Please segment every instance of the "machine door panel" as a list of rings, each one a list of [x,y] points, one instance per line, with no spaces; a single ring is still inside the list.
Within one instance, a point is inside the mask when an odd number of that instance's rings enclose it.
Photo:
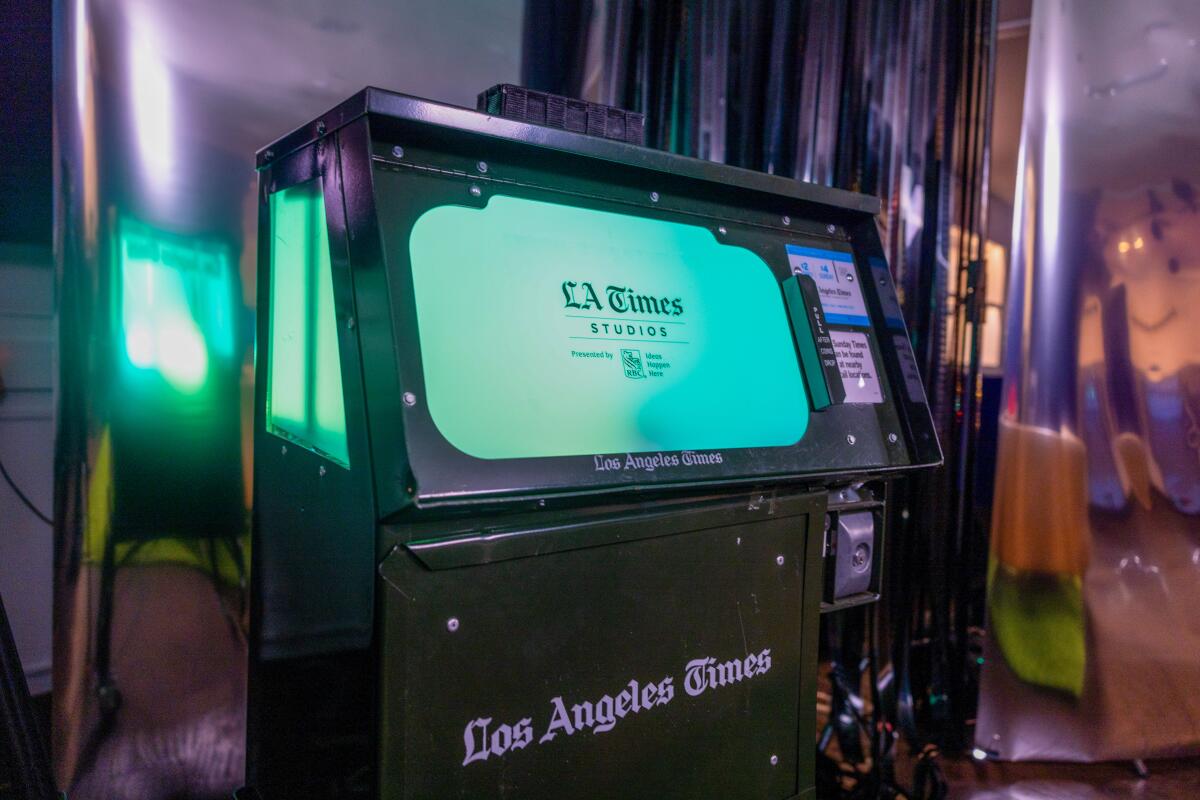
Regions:
[[[474,565],[431,570],[415,551],[398,545],[380,566],[383,619],[381,796],[385,798],[677,798],[722,797],[791,798],[801,791],[799,750],[811,751],[811,740],[799,741],[802,668],[816,653],[802,653],[804,563],[809,514],[778,517],[737,524],[716,515],[696,519],[692,531],[647,537],[645,522],[631,517],[607,523],[614,543]]]

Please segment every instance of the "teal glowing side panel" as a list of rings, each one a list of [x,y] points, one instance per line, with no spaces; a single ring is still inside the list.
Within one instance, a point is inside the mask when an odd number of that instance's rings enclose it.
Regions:
[[[747,249],[720,244],[710,230],[696,226],[496,195],[484,209],[445,205],[427,211],[415,224],[409,243],[427,400],[431,417],[443,436],[459,450],[484,460],[648,451],[716,450],[794,445],[806,432],[809,409],[778,281],[764,260]]]
[[[321,184],[319,178],[270,195],[271,226],[270,279],[269,377],[267,395],[267,423],[269,432],[287,438],[342,465],[349,466],[345,414],[334,305],[330,252]]]

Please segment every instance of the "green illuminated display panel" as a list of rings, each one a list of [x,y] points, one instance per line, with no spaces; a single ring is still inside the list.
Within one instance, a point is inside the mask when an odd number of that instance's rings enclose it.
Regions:
[[[430,415],[442,435],[459,450],[481,459],[507,459],[648,451],[700,451],[793,445],[806,433],[809,408],[777,279],[762,258],[744,248],[724,245],[704,227],[497,195],[482,209],[448,205],[434,208],[419,217],[410,236],[410,252],[426,392]]]
[[[333,293],[331,262],[322,188],[318,179],[274,193],[270,199],[271,229],[271,316],[269,332],[268,430],[322,454],[345,467],[349,465],[345,415]]]

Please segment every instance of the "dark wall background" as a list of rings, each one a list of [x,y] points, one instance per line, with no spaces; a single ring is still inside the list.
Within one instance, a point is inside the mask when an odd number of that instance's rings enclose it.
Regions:
[[[0,0],[0,242],[46,245],[50,243],[52,220],[52,112],[51,4],[48,0]]]

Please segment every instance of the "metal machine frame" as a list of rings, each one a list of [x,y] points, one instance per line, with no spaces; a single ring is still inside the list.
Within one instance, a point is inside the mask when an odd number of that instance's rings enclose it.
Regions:
[[[880,509],[886,476],[941,462],[940,452],[875,227],[878,202],[873,198],[375,90],[369,88],[258,153],[260,212],[258,341],[270,338],[270,195],[320,176],[326,210],[351,470],[266,431],[267,348],[259,347],[255,434],[254,588],[248,780],[265,798],[315,796],[473,796],[508,785],[523,796],[562,796],[562,781],[585,780],[572,796],[614,796],[606,769],[637,764],[640,774],[621,777],[621,796],[691,796],[723,775],[751,796],[810,797],[815,773],[805,732],[815,729],[817,617],[821,603],[827,489],[854,483],[866,509]],[[732,450],[722,465],[643,474],[634,482],[598,478],[577,458],[549,458],[485,463],[457,451],[439,436],[422,403],[421,354],[405,267],[388,248],[413,197],[384,197],[378,187],[394,176],[411,183],[421,203],[483,206],[493,194],[553,195],[567,202],[707,225],[734,244],[814,240],[852,251],[882,362],[886,402],[816,410],[805,437],[793,447]],[[647,658],[645,647],[665,626],[692,630],[691,641],[664,646],[664,665],[696,646],[732,641],[751,649],[750,637],[774,642],[776,672],[756,690],[747,679],[705,712],[676,701],[671,713],[624,723],[630,734],[561,741],[560,749],[532,747],[502,770],[495,760],[464,778],[440,760],[451,741],[461,748],[473,729],[434,713],[487,698],[479,683],[494,681],[512,709],[541,695],[496,675],[551,666],[550,641],[565,660],[545,686],[568,675],[591,687],[597,671]],[[613,592],[613,605],[548,588],[584,575],[608,575],[647,586],[640,605]],[[705,724],[730,725],[720,774],[688,762],[690,751],[718,746],[696,732]],[[585,626],[626,631],[599,651],[578,643],[557,621],[565,614]],[[508,666],[484,673],[465,665],[468,657],[507,652]],[[688,582],[693,573],[725,588],[736,603],[713,600]],[[504,628],[491,609],[498,596],[525,621]],[[782,724],[793,733],[758,742],[753,730]],[[470,618],[501,627],[471,639]],[[747,622],[742,601],[764,612]]]

